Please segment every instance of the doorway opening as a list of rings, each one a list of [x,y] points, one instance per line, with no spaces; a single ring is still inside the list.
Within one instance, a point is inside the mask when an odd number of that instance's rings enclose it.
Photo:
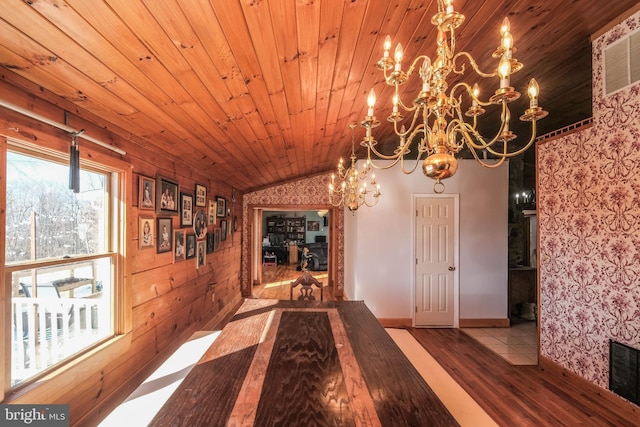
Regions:
[[[509,180],[508,265],[507,313],[509,323],[509,328],[468,328],[463,330],[512,365],[537,365],[539,352],[538,333],[538,300],[539,290],[537,274],[537,232],[535,187],[536,180],[535,150],[533,146],[523,155],[509,161],[510,182]]]
[[[331,254],[331,211],[327,209],[306,209],[302,206],[295,209],[266,207],[254,211],[252,241],[253,254],[252,259],[252,295],[257,298],[278,299],[289,299],[289,284],[302,274],[303,267],[314,277],[323,283],[325,290],[324,295],[330,299],[332,298],[332,276],[333,266]]]
[[[539,291],[537,251],[538,247],[536,197],[536,162],[535,149],[532,147],[522,155],[509,161],[510,179],[509,188],[508,263],[508,313],[510,325],[510,334],[514,336],[509,342],[518,348],[508,348],[510,356],[506,359],[514,364],[538,364],[538,335]]]

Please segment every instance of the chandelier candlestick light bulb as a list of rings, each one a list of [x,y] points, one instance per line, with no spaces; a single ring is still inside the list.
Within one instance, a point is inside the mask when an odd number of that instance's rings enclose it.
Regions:
[[[340,185],[336,185],[336,174],[331,174],[331,181],[328,186],[330,202],[333,206],[346,206],[350,211],[355,212],[360,206],[364,205],[371,207],[377,204],[379,196],[381,195],[380,186],[375,179],[375,174],[371,172],[371,164],[369,160],[366,161],[361,171],[358,171],[356,164],[357,160],[354,149],[354,130],[357,124],[351,124],[350,126],[352,133],[352,141],[351,165],[345,169],[344,162],[342,157],[338,163],[337,178],[342,181]],[[369,175],[371,176],[370,184],[375,190],[368,190],[366,182]],[[362,180],[362,186],[359,185]]]
[[[423,158],[422,169],[425,175],[436,180],[434,191],[439,194],[445,190],[441,181],[455,174],[458,166],[455,155],[467,147],[477,162],[488,168],[498,167],[506,159],[523,153],[535,142],[537,121],[549,114],[538,106],[539,87],[535,79],[531,79],[528,90],[529,108],[520,116],[520,120],[531,122],[531,137],[525,145],[510,152],[508,143],[517,137],[509,128],[511,117],[509,103],[518,99],[521,94],[511,86],[511,76],[524,66],[513,57],[515,48],[508,18],[504,18],[500,30],[500,45],[491,56],[499,61],[494,71],[482,72],[470,53],[463,51],[456,53],[456,30],[465,20],[465,16],[454,10],[453,0],[437,0],[439,10],[430,21],[437,28],[436,53],[433,58],[423,55],[417,56],[406,71],[402,70],[403,46],[398,42],[392,59],[390,55],[391,41],[390,36],[385,37],[383,57],[375,64],[384,74],[385,82],[396,89],[392,98],[392,112],[386,120],[392,123],[395,134],[399,137],[399,144],[392,154],[383,154],[376,148],[377,142],[372,135],[372,129],[380,125],[374,114],[376,95],[372,88],[367,99],[367,115],[361,123],[367,133],[360,144],[367,148],[367,158],[375,168],[390,168],[400,163],[403,172],[409,174],[416,170],[419,163]],[[481,99],[479,85],[456,80],[464,75],[466,63],[476,74],[478,78],[489,79],[498,78],[497,88],[487,101]],[[485,108],[500,108],[499,128],[493,137],[487,138],[478,131],[478,118],[486,112]],[[417,73],[421,81],[420,89],[409,104],[402,101],[400,87]],[[405,158],[415,140],[416,160],[412,167],[405,167]],[[373,156],[385,160],[392,160],[390,164],[382,166],[374,164]],[[494,164],[486,161],[487,153],[498,159]]]

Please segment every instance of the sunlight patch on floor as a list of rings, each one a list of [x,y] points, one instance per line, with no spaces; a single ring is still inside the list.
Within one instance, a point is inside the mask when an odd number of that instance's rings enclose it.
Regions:
[[[288,286],[296,279],[287,279],[289,280],[275,281],[270,283],[266,283],[264,286],[265,289],[274,288],[281,286]],[[325,273],[321,274],[313,274],[313,278],[314,277],[319,280],[325,279],[328,277],[328,273]]]
[[[118,427],[134,425],[141,426],[148,425],[162,406],[177,388],[188,373],[219,335],[221,331],[199,331],[194,333],[189,340],[182,345],[122,403],[101,422],[100,427]]]
[[[267,282],[264,286],[265,289],[271,288],[275,288],[281,286],[288,286],[293,281],[289,280],[284,280],[286,281],[279,281],[268,283]]]

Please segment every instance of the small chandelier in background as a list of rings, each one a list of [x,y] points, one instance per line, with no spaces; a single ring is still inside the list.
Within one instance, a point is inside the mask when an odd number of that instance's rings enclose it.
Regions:
[[[329,191],[330,203],[334,206],[346,206],[350,211],[355,212],[360,206],[364,205],[371,207],[377,204],[380,194],[380,188],[375,179],[375,174],[371,173],[371,164],[369,160],[366,161],[361,171],[358,171],[356,164],[357,158],[354,151],[354,130],[357,125],[355,123],[350,125],[352,136],[352,141],[351,165],[345,170],[343,159],[341,158],[338,165],[337,178],[342,181],[336,188],[336,174],[331,174],[331,181],[329,185]],[[373,186],[374,190],[367,189],[366,181],[370,173],[371,177],[370,185]],[[362,180],[362,186],[359,185]]]
[[[514,195],[515,203],[516,207],[521,210],[536,210],[536,196],[535,187],[527,191],[518,192]]]
[[[371,130],[381,124],[374,115],[375,93],[372,88],[367,99],[368,113],[361,125],[366,129],[366,135],[360,145],[367,147],[369,159],[376,168],[389,168],[400,162],[403,173],[412,173],[417,167],[421,158],[425,157],[422,168],[425,175],[436,180],[434,191],[439,194],[445,190],[441,180],[455,174],[458,164],[454,156],[466,146],[478,162],[486,167],[493,168],[503,163],[505,159],[519,155],[528,149],[535,140],[537,120],[544,118],[548,113],[538,106],[539,87],[535,79],[531,79],[528,90],[530,100],[529,106],[519,120],[531,122],[531,138],[522,148],[509,152],[507,143],[517,137],[509,128],[511,114],[507,104],[519,98],[520,94],[510,84],[511,75],[520,70],[524,66],[513,57],[514,47],[508,19],[503,20],[501,28],[501,43],[492,56],[498,60],[497,68],[488,73],[480,71],[476,62],[468,51],[455,52],[456,35],[455,30],[464,22],[465,16],[453,10],[453,0],[437,0],[438,10],[430,22],[438,28],[436,56],[432,59],[425,55],[417,56],[406,72],[402,70],[403,49],[399,42],[395,49],[394,58],[390,57],[391,40],[389,35],[385,39],[383,56],[375,65],[384,72],[385,83],[396,88],[392,99],[393,109],[387,120],[393,123],[395,134],[401,139],[393,154],[388,155],[378,152]],[[498,78],[499,86],[488,100],[481,101],[478,84],[471,85],[464,82],[447,82],[465,74],[464,59],[480,78]],[[499,128],[495,136],[488,140],[477,129],[478,117],[485,113],[484,107],[501,108]],[[400,97],[399,89],[416,71],[422,83],[419,91],[407,106]],[[416,144],[417,160],[412,168],[405,168],[404,161],[414,140]],[[372,153],[380,159],[393,161],[389,166],[378,166],[372,162]],[[500,160],[496,163],[485,162],[487,152]],[[408,113],[411,118],[405,126],[403,113]],[[477,152],[483,152],[482,159]]]

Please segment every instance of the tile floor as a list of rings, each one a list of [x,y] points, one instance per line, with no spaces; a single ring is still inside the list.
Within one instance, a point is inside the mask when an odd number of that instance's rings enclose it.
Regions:
[[[535,322],[522,322],[513,324],[510,328],[462,328],[461,330],[506,360],[513,365],[537,365],[537,326]]]

